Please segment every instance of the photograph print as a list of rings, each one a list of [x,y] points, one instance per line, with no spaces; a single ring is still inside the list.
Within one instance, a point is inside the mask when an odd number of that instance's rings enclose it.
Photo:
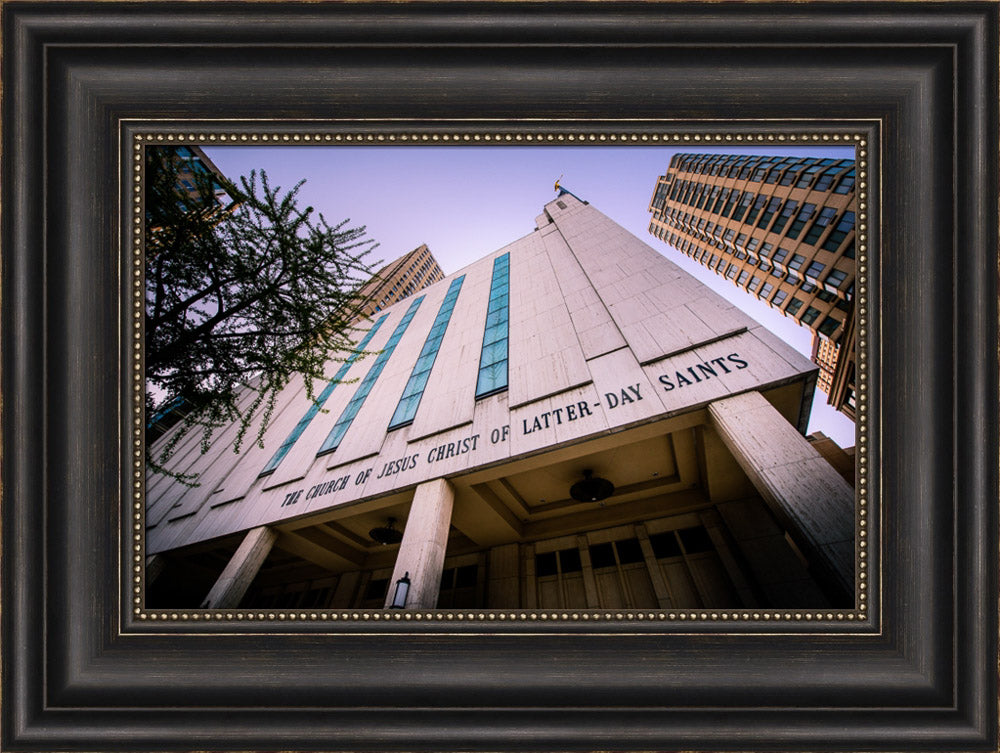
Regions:
[[[146,411],[145,607],[151,609],[326,610],[852,610],[858,607],[855,510],[856,328],[854,306],[859,137],[820,138],[805,144],[692,144],[665,135],[659,144],[462,145],[210,145],[202,138],[143,145]]]

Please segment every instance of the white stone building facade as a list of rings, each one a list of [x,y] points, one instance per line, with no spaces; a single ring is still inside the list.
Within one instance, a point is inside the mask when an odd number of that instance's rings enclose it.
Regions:
[[[199,474],[199,487],[151,473],[146,486],[147,604],[156,607],[380,608],[389,606],[404,575],[410,583],[405,608],[481,607],[534,609],[854,606],[854,489],[804,437],[816,376],[814,364],[593,207],[566,192],[546,205],[533,232],[375,315],[357,336],[370,355],[352,361],[330,360],[328,385],[315,385],[323,405],[312,404],[301,381],[285,389],[261,447],[231,451],[237,427],[216,433],[206,454],[195,436],[183,439],[172,459],[174,471]],[[599,501],[573,499],[569,491],[587,472],[613,483],[614,492]],[[390,527],[403,532],[400,543],[377,543],[368,532]]]

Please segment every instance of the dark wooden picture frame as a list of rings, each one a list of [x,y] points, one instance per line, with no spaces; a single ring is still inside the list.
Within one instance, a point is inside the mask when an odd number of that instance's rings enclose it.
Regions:
[[[7,750],[997,750],[997,260],[998,4],[989,3],[644,4],[419,3],[397,4],[7,2],[3,4],[3,274],[2,283],[3,467],[2,749]],[[128,338],[133,301],[128,223],[128,124],[151,121],[239,125],[272,122],[300,131],[316,121],[442,129],[545,127],[709,129],[724,121],[733,133],[833,124],[867,136],[879,181],[871,216],[870,341],[868,451],[859,457],[872,502],[871,609],[851,624],[612,621],[595,626],[576,622],[371,623],[131,620],[134,437],[142,422],[131,409],[139,363]]]

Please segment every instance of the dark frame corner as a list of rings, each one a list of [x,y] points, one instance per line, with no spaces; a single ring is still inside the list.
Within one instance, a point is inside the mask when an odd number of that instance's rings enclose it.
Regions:
[[[3,476],[2,741],[3,750],[664,750],[997,751],[998,379],[997,352],[998,3],[490,3],[2,2],[3,56],[2,274]],[[865,122],[878,132],[878,196],[873,195],[872,304],[879,319],[866,346],[873,355],[869,467],[881,535],[877,620],[842,631],[685,629],[578,631],[421,631],[361,629],[332,636],[303,626],[275,625],[266,630],[131,629],[122,614],[121,525],[128,525],[131,373],[126,337],[128,246],[123,243],[123,122],[315,119],[428,123],[459,120],[608,122]]]

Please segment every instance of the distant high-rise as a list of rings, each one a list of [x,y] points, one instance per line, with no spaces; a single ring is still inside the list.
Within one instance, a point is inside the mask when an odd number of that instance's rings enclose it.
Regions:
[[[198,184],[204,176],[209,178],[214,204],[207,208],[213,211],[231,211],[238,205],[221,184],[226,178],[221,171],[201,149],[195,146],[179,146],[172,149],[174,163],[177,169],[177,189],[179,193],[185,193],[193,199],[202,200],[206,199]],[[203,212],[205,208],[199,207]]]
[[[817,387],[825,393],[829,394],[831,389],[838,356],[838,349],[836,345],[827,340],[814,336],[812,344],[811,360],[819,366],[819,372],[817,378]]]
[[[175,193],[179,196],[187,196],[189,200],[182,205],[185,212],[198,212],[213,224],[221,220],[224,213],[233,212],[239,205],[222,185],[226,178],[221,171],[201,149],[193,146],[161,147],[156,151],[165,164],[172,161],[176,171]],[[189,412],[189,407],[182,398],[176,398],[147,419],[146,440],[152,442],[177,423]],[[163,228],[152,221],[151,215],[147,213],[150,232],[154,234],[162,232]]]
[[[375,313],[444,278],[444,273],[426,244],[422,245],[383,267],[360,289],[359,296],[363,302],[359,308],[359,313],[364,316],[371,316]]]
[[[666,174],[659,178],[649,209],[652,214],[649,232],[811,330],[826,343],[822,349],[829,377],[824,383],[832,405],[854,418],[854,352],[853,299],[855,271],[855,161],[848,159],[686,153],[674,155]]]

